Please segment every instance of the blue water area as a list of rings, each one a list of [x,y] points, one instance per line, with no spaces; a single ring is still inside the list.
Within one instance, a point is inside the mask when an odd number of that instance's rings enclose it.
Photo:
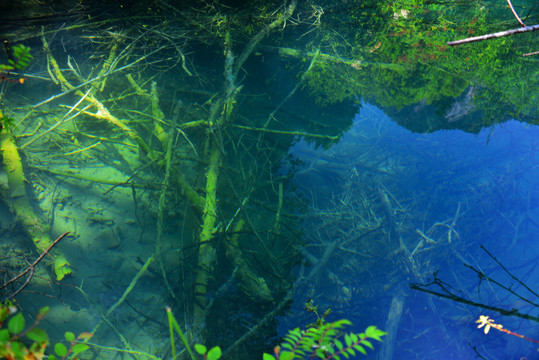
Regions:
[[[333,310],[327,321],[346,318],[354,323],[353,331],[361,332],[370,324],[389,332],[382,344],[375,344],[375,354],[369,353],[370,358],[387,359],[539,359],[538,345],[532,341],[491,328],[488,334],[477,328],[479,316],[485,315],[512,332],[539,340],[538,319],[503,315],[495,309],[510,310],[533,317],[538,316],[539,272],[535,269],[539,259],[539,128],[512,120],[475,134],[450,129],[428,134],[413,133],[399,126],[375,106],[364,103],[353,125],[337,144],[324,151],[301,139],[291,151],[305,164],[296,177],[298,191],[314,204],[306,225],[307,260],[298,271],[307,280],[297,292],[291,310],[281,319],[280,334],[291,326],[312,323],[317,317],[304,311],[304,303],[312,298],[322,314],[328,307]],[[421,288],[454,297],[444,298],[409,288],[412,283],[427,284],[436,283]],[[322,269],[308,277],[315,264],[324,259]],[[323,255],[336,241],[336,246],[328,260]]]

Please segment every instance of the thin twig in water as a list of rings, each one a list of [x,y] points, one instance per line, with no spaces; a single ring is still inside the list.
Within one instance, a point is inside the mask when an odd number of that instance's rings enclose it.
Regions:
[[[25,285],[18,290],[17,289],[17,293],[21,291],[23,287],[27,284],[32,276],[34,267],[41,261],[58,242],[70,233],[66,232],[61,235],[46,249],[42,253],[28,268],[10,280],[1,285],[0,290],[4,288],[15,281],[24,276],[29,272],[31,272],[31,274],[24,284]],[[13,294],[10,298],[14,296]]]

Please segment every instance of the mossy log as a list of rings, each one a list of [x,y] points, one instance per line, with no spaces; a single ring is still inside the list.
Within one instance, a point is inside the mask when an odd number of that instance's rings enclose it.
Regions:
[[[203,223],[200,238],[200,246],[198,254],[198,269],[195,282],[194,322],[196,327],[203,326],[206,315],[207,293],[208,282],[212,274],[213,264],[216,257],[216,251],[211,242],[214,236],[215,226],[217,218],[217,186],[218,172],[220,157],[220,150],[215,142],[211,149],[210,162],[207,172],[205,204],[203,214]]]
[[[268,301],[274,301],[270,290],[264,278],[257,276],[255,272],[251,268],[244,258],[243,253],[239,245],[239,237],[237,234],[241,232],[244,226],[245,222],[240,219],[234,227],[233,232],[235,235],[231,236],[227,244],[226,254],[229,259],[237,270],[235,277],[239,280],[239,286],[242,292],[247,296],[251,298],[260,299]]]
[[[7,174],[9,191],[6,201],[15,213],[18,221],[22,224],[23,228],[32,240],[40,254],[51,245],[52,241],[49,234],[51,226],[43,224],[41,220],[31,206],[26,189],[26,181],[24,175],[23,167],[18,149],[9,133],[5,130],[0,136],[0,149],[2,153],[3,163]],[[64,254],[55,250],[53,251],[54,265],[54,272],[57,280],[61,280],[66,275],[72,272],[71,268]]]

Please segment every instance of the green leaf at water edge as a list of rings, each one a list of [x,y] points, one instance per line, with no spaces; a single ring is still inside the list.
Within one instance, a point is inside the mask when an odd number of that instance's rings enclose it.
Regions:
[[[209,351],[207,354],[207,360],[216,360],[220,359],[222,353],[220,347],[216,346],[209,350]]]
[[[357,345],[353,347],[364,355],[367,355],[367,353],[365,349],[361,346],[359,345]]]
[[[326,353],[323,349],[319,348],[317,348],[315,352],[317,356],[321,358],[322,359],[326,357]]]
[[[23,358],[21,349],[25,346],[18,342],[13,342],[9,345],[11,345],[11,349],[17,360],[21,359],[22,360]]]
[[[73,355],[79,354],[80,353],[89,349],[89,347],[87,344],[83,343],[77,343],[72,347],[72,351]]]
[[[65,339],[70,342],[75,340],[75,336],[73,332],[68,332],[70,331],[66,332],[65,333]]]
[[[4,329],[0,330],[0,344],[4,344],[9,338],[10,337],[9,332],[7,329]]]
[[[55,347],[55,352],[59,357],[63,357],[67,355],[67,349],[65,345],[61,343],[56,343],[54,349]]]
[[[195,344],[194,347],[195,350],[198,354],[202,355],[206,354],[207,350],[207,347],[201,344]]]
[[[263,360],[276,360],[274,356],[266,353],[264,353],[263,356]]]
[[[367,340],[363,340],[361,344],[370,348],[370,349],[374,349],[373,345]]]
[[[370,338],[380,341],[382,341],[381,338],[381,336],[383,336],[387,334],[387,333],[379,329],[375,326],[369,326],[365,331],[365,335]]]
[[[349,334],[345,334],[345,338],[346,346],[349,347],[351,346],[352,342],[352,341]]]
[[[25,321],[23,316],[21,312],[20,312],[14,316],[9,320],[8,325],[8,329],[11,334],[17,334],[21,333],[24,329],[25,325]]]
[[[287,343],[283,343],[281,346],[286,349],[292,350],[293,348],[291,344]]]
[[[279,360],[292,360],[294,357],[294,353],[289,351],[283,351],[280,353]]]
[[[32,329],[26,333],[26,336],[31,340],[37,343],[48,343],[49,339],[47,334],[43,329],[39,328],[34,328]]]

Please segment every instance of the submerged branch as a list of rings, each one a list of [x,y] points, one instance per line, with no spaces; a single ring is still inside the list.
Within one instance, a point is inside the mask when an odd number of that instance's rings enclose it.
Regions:
[[[49,245],[33,263],[25,270],[14,277],[0,286],[0,289],[7,287],[11,283],[12,283],[25,275],[29,272],[33,272],[33,270],[37,265],[50,251],[59,241],[69,234],[69,232],[66,232],[61,235]],[[22,290],[22,286],[17,292],[9,296],[8,299],[13,298],[16,294]],[[25,283],[25,286],[28,282],[28,279]]]

